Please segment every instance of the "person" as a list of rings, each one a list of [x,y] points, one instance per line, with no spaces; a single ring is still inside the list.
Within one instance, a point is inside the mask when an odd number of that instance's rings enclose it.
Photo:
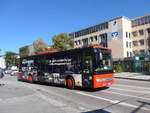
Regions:
[[[1,82],[4,76],[4,74],[2,69],[0,69],[0,80]],[[2,83],[0,83],[0,86],[5,85]]]

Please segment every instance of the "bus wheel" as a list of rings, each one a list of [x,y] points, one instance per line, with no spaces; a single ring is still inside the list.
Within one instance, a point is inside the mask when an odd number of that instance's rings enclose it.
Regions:
[[[72,77],[69,77],[67,80],[67,87],[70,89],[74,89],[74,85],[75,85],[74,81]]]
[[[28,80],[29,83],[33,83],[33,79],[31,75],[29,75]]]

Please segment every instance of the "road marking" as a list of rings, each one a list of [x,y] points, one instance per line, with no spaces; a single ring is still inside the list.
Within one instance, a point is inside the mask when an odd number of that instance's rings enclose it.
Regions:
[[[115,86],[119,86],[123,87],[121,86],[125,87],[138,88],[140,88],[150,90],[150,88],[146,87],[133,86],[126,85],[118,84],[113,85]]]
[[[104,91],[102,92],[113,94],[111,93],[124,96],[133,97],[146,100],[150,100],[150,98],[146,98],[137,96],[132,95],[124,94],[119,93],[110,91]]]
[[[136,108],[137,108],[138,110],[139,106],[134,105],[123,102],[122,102],[118,104],[121,105],[129,107]],[[148,111],[150,111],[150,109],[148,109],[144,107],[140,108],[140,109]]]
[[[143,84],[143,83],[143,82],[145,83],[144,84],[149,84],[150,84],[149,82],[145,81],[145,82],[143,81],[136,80],[123,79],[119,79],[115,78],[117,82],[118,81],[126,81],[126,84],[128,82],[132,83],[131,82],[135,83],[139,83]]]
[[[100,97],[92,95],[85,93],[80,92],[76,92],[77,94],[81,94],[82,95],[87,96],[98,99],[107,101],[113,103],[117,103],[121,101],[116,100],[112,100]]]
[[[140,107],[138,106],[124,102],[122,102],[118,100],[113,100],[105,98],[99,97],[94,95],[86,94],[88,93],[79,92],[75,92],[78,94],[90,97],[102,100],[107,101],[114,104],[118,104],[124,106],[135,108],[136,108]],[[144,108],[144,107],[140,109],[150,111],[150,109]]]
[[[150,94],[150,91],[143,91],[131,90],[127,89],[129,90],[124,89],[111,87],[111,89],[121,90],[131,92],[141,93],[146,94]]]

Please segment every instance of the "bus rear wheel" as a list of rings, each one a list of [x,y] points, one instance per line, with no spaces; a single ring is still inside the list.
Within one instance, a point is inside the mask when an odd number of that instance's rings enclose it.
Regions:
[[[67,80],[67,88],[72,89],[74,89],[75,84],[73,78],[71,77],[70,76]]]
[[[33,83],[33,79],[31,75],[29,75],[28,80],[29,83]]]

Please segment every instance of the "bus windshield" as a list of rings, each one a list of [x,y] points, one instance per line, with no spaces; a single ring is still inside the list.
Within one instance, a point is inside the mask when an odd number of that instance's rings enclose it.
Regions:
[[[94,48],[94,54],[95,52],[94,57],[95,57],[94,60],[94,67],[93,65],[94,69],[94,72],[97,72],[95,73],[99,72],[112,70],[112,61],[111,54],[111,50],[101,50],[98,48]]]

